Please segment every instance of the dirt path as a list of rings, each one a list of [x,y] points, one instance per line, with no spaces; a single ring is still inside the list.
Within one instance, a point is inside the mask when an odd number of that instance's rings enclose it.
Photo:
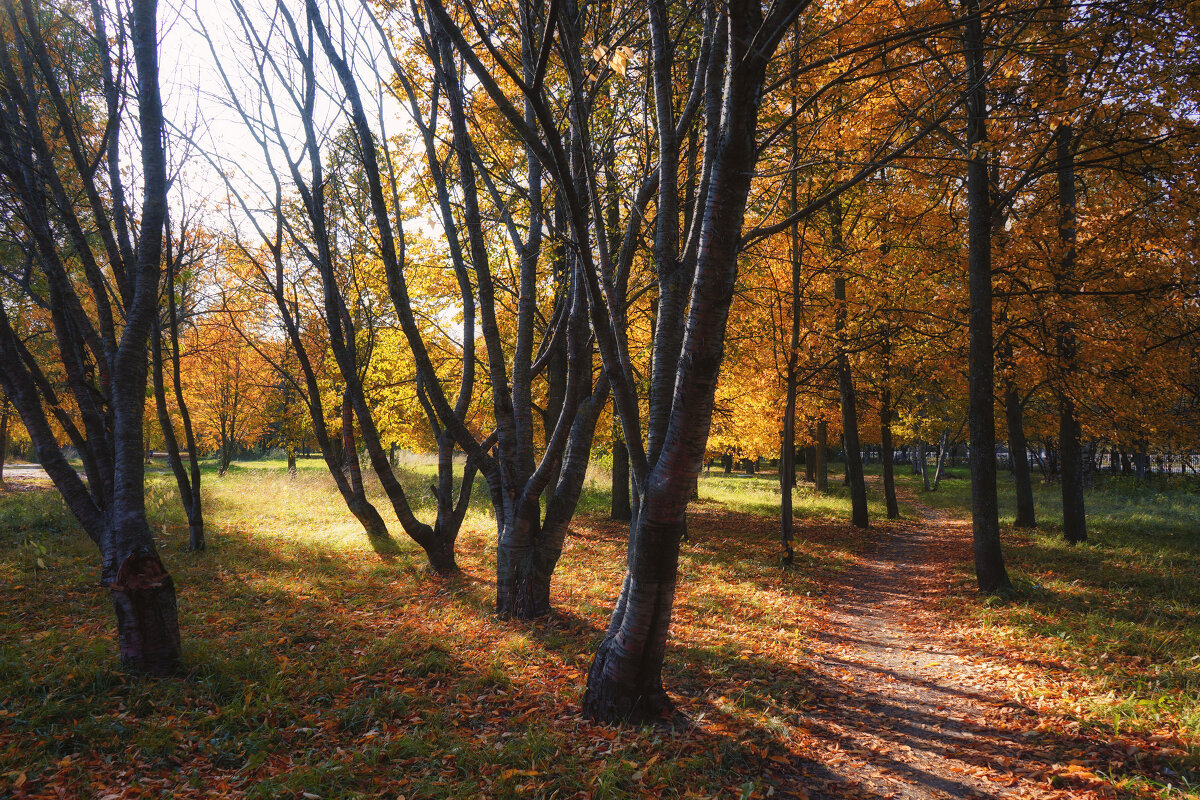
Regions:
[[[854,797],[920,799],[978,797],[1076,797],[1093,795],[1089,788],[1051,783],[1049,777],[1062,771],[1061,749],[1037,733],[1037,713],[1012,700],[992,665],[960,652],[932,602],[946,591],[950,566],[969,558],[970,524],[924,508],[919,523],[892,533],[877,530],[878,544],[860,565],[842,574],[828,588],[826,617],[812,657],[815,707],[803,726],[814,739],[806,744],[827,754],[821,761],[804,765],[795,785],[784,791],[816,799]]]

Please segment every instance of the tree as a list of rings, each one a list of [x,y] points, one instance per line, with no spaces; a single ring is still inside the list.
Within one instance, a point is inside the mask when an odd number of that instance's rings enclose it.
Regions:
[[[37,331],[17,331],[7,308],[0,303],[0,384],[19,412],[44,467],[102,556],[101,582],[110,592],[116,615],[121,662],[127,669],[163,675],[179,664],[180,646],[174,585],[159,556],[145,514],[142,425],[147,385],[147,348],[157,310],[167,186],[162,107],[158,81],[156,2],[132,0],[127,12],[118,17],[97,2],[82,19],[32,2],[7,6],[0,26],[5,44],[0,62],[0,177],[6,226],[27,262],[15,285],[43,313]],[[60,426],[82,458],[86,484],[66,459],[50,421]],[[35,360],[26,341],[30,335],[54,338],[56,364]],[[128,187],[123,156],[140,153],[138,188]],[[48,377],[53,368],[62,369],[65,397]],[[127,140],[129,113],[136,108],[136,136]]]
[[[186,218],[180,226],[178,237],[173,237],[168,218],[166,248],[166,280],[164,285],[166,322],[157,316],[151,336],[151,363],[156,409],[169,461],[189,524],[189,550],[199,551],[205,548],[198,442],[183,389],[180,329],[184,321],[189,276],[194,275],[197,265],[208,255],[209,249],[197,231],[191,230]],[[164,373],[168,363],[170,367],[172,401],[182,429],[187,450],[188,466],[185,470],[168,398]]]

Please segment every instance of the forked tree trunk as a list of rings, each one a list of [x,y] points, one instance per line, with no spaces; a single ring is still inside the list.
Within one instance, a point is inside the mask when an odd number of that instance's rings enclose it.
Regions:
[[[536,619],[551,612],[550,598],[553,573],[561,555],[569,523],[575,512],[586,474],[596,419],[608,395],[608,382],[602,377],[595,392],[578,406],[556,484],[549,496],[543,518],[537,495],[523,505],[518,497],[500,504],[498,514],[496,609],[499,616],[518,619]]]
[[[506,513],[506,518],[498,521],[498,536],[496,582],[496,611],[502,617],[528,620],[544,616],[550,612],[551,579],[561,553],[561,541],[550,542],[540,535],[540,506],[534,506],[532,514],[519,515],[514,512]]]
[[[948,431],[943,431],[942,435],[940,439],[935,471],[932,486],[932,491],[937,491],[943,476],[943,472],[948,451]]]
[[[730,306],[736,279],[740,234],[755,161],[758,105],[768,59],[800,7],[792,4],[771,5],[775,19],[764,21],[760,4],[735,1],[719,11],[711,3],[706,10],[715,39],[708,78],[711,82],[705,121],[720,136],[712,143],[711,160],[694,269],[685,270],[692,275],[679,362],[660,377],[674,386],[662,395],[671,402],[660,447],[651,447],[644,480],[638,480],[639,512],[630,531],[626,577],[605,637],[596,650],[583,700],[583,713],[594,720],[652,720],[672,707],[662,685],[662,669],[677,580],[679,547],[691,481],[701,461],[709,431]],[[668,38],[664,3],[654,2],[649,13],[655,55],[660,58]],[[662,95],[671,80],[669,70],[659,69],[654,84]],[[605,371],[618,369],[610,349],[605,356]],[[656,385],[650,396],[659,396],[662,388]],[[651,421],[663,410],[651,408]],[[660,112],[670,104],[659,102]],[[622,364],[621,380],[628,372]],[[633,420],[624,419],[628,431]]]

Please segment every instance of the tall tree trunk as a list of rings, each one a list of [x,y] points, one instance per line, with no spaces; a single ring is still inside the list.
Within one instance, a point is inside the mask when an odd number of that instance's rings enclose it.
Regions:
[[[189,549],[196,551],[204,550],[203,523],[198,501],[198,492],[193,492],[190,478],[183,465],[174,426],[167,407],[165,384],[163,372],[163,354],[161,344],[161,332],[156,320],[151,336],[151,354],[154,394],[159,424],[163,436],[169,463],[175,478],[184,510],[189,522]]]
[[[7,398],[0,391],[0,489],[4,488],[4,466],[9,450],[9,424],[10,410]]]
[[[846,338],[847,308],[846,279],[839,259],[834,279],[836,358],[842,417],[845,475],[850,491],[852,508],[851,521],[856,527],[865,528],[869,526],[867,501],[859,438],[856,402],[856,394],[847,351]],[[830,204],[830,217],[835,257],[840,258],[844,253],[841,203],[835,198]]]
[[[894,464],[894,449],[891,426],[893,413],[891,406],[891,390],[885,386],[881,391],[880,417],[881,431],[881,445],[880,452],[882,465],[884,493],[888,519],[895,519],[899,517],[899,513],[895,487]]]
[[[943,431],[940,441],[932,487],[932,491],[937,491],[943,476],[943,472],[948,451],[948,431]]]
[[[136,260],[137,282],[126,316],[126,326],[112,368],[114,463],[114,494],[106,515],[112,529],[105,548],[102,581],[110,589],[116,617],[121,660],[126,669],[159,675],[177,670],[181,654],[175,587],[158,554],[146,519],[142,437],[147,377],[147,347],[157,306],[166,205],[166,164],[162,141],[164,127],[158,77],[156,3],[152,0],[133,0],[129,18],[138,77],[138,102],[144,195]]]
[[[1056,338],[1061,376],[1058,389],[1063,511],[1063,534],[1068,543],[1074,544],[1087,540],[1084,500],[1083,452],[1080,440],[1081,433],[1074,400],[1067,385],[1075,367],[1077,344],[1072,322],[1065,320],[1060,323]],[[1056,166],[1059,212],[1059,235],[1063,252],[1054,281],[1064,301],[1075,281],[1076,243],[1076,200],[1073,125],[1065,121],[1055,132],[1057,162]],[[1064,93],[1067,80],[1067,66],[1065,53],[1054,56],[1056,77]],[[1061,36],[1065,31],[1065,16],[1070,14],[1070,5],[1068,1],[1058,29]]]
[[[918,442],[919,464],[920,474],[922,478],[924,492],[928,492],[932,491],[932,485],[927,463],[928,451],[928,443],[923,439]]]
[[[1036,517],[1028,452],[1028,444],[1024,432],[1022,407],[1020,393],[1011,381],[1006,388],[1005,399],[1005,406],[1010,456],[1013,468],[1017,509],[1015,525],[1022,528],[1036,528]]]
[[[630,480],[629,453],[624,441],[619,425],[614,421],[613,430],[613,465],[611,481],[611,519],[621,521],[628,521],[632,519],[632,511],[630,501]]]
[[[785,378],[785,405],[781,440],[780,469],[781,493],[781,542],[783,553],[783,563],[788,566],[794,564],[793,533],[793,490],[795,483],[795,416],[797,401],[797,365],[799,348],[801,255],[798,224],[790,230],[791,291],[791,326]],[[793,170],[790,180],[790,210],[795,213],[798,203],[798,174]],[[794,126],[791,136],[793,150],[797,145],[797,135]],[[798,56],[798,51],[793,51],[793,68],[794,72]],[[795,96],[796,88],[793,82],[793,114],[796,106]]]
[[[827,425],[826,421],[819,421],[816,426],[816,442],[814,446],[814,489],[819,493],[824,493],[828,491],[828,473],[827,456],[828,448]]]
[[[662,683],[662,671],[677,579],[679,548],[691,479],[698,470],[708,436],[737,268],[737,259],[746,204],[755,163],[758,105],[769,58],[800,7],[786,4],[770,6],[773,19],[764,20],[760,4],[735,1],[725,6],[707,5],[705,15],[712,53],[705,121],[714,138],[694,269],[679,270],[691,276],[680,357],[662,378],[672,382],[674,388],[660,395],[661,386],[652,387],[651,396],[670,400],[661,447],[647,448],[656,455],[638,464],[638,514],[630,532],[626,576],[606,634],[591,665],[583,701],[584,714],[595,720],[649,720],[672,708]],[[656,91],[669,91],[675,80],[663,51],[671,40],[667,27],[665,3],[654,0],[649,7]],[[617,371],[611,350],[605,356],[605,371]],[[673,125],[659,101],[658,122]],[[623,366],[617,376],[623,381],[628,373]],[[651,422],[662,410],[651,407]],[[633,420],[625,418],[627,432]]]
[[[981,592],[992,593],[1011,589],[1001,549],[998,510],[995,452],[991,240],[992,219],[986,146],[987,99],[984,33],[978,0],[962,0],[965,13],[963,37],[967,71],[966,101],[967,113],[967,144],[970,151],[967,167],[968,223],[968,278],[970,302],[969,326],[969,421],[971,452],[973,541],[977,582]]]

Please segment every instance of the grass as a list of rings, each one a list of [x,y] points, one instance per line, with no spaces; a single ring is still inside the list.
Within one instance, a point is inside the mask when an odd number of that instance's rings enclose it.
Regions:
[[[719,471],[706,471],[701,479],[700,498],[715,501],[731,509],[751,514],[778,517],[780,505],[780,490],[777,472],[760,472],[753,475],[738,473],[725,474]],[[803,482],[795,488],[793,496],[798,513],[804,516],[841,520],[848,519],[852,510],[848,487],[843,486],[841,464],[829,464],[828,491],[823,494],[817,493],[810,484]],[[869,519],[876,521],[884,519],[887,512],[879,492],[868,491]],[[901,510],[911,516],[913,512],[910,506]]]
[[[555,579],[553,618],[533,623],[504,622],[493,616],[494,526],[482,495],[474,503],[458,545],[463,575],[441,580],[424,570],[422,554],[404,539],[390,560],[377,556],[345,512],[328,476],[303,461],[299,476],[289,480],[284,462],[239,462],[222,478],[205,475],[209,550],[197,555],[186,551],[186,528],[169,475],[154,476],[148,488],[148,509],[164,560],[177,582],[187,673],[178,679],[136,680],[116,671],[112,610],[98,586],[95,551],[51,490],[0,493],[0,763],[0,796],[86,796],[303,798],[398,797],[752,797],[772,792],[810,695],[802,666],[813,619],[815,575],[851,562],[859,545],[842,524],[801,525],[797,543],[799,570],[779,569],[776,521],[703,500],[691,516],[665,680],[679,702],[680,724],[640,730],[593,725],[579,715],[580,692],[621,580],[627,529],[605,519],[605,474],[592,476]],[[749,510],[769,506],[758,482],[742,493],[718,480],[702,483],[701,496],[721,495]],[[424,513],[430,464],[411,463],[404,478]],[[800,503],[800,514],[823,519],[830,507]]]
[[[622,577],[627,529],[606,519],[608,475],[598,468],[590,478],[554,584],[554,616],[535,623],[506,622],[493,617],[494,525],[485,495],[478,491],[457,547],[463,574],[446,580],[428,574],[422,554],[394,527],[396,554],[380,559],[347,514],[320,461],[311,458],[291,480],[284,461],[237,461],[223,479],[206,463],[205,494],[209,549],[200,555],[186,552],[186,527],[169,474],[154,475],[147,489],[149,515],[178,588],[187,673],[169,681],[138,681],[116,671],[111,606],[97,584],[96,552],[53,491],[0,492],[0,761],[0,796],[328,798],[373,797],[764,797],[785,783],[801,750],[814,700],[806,666],[823,574],[852,564],[870,540],[844,524],[849,502],[837,479],[826,497],[798,490],[797,570],[778,568],[776,475],[705,475],[690,514],[665,679],[682,712],[674,725],[634,729],[593,725],[579,716],[580,692]],[[1088,494],[1090,542],[1071,549],[1057,535],[1055,487],[1038,486],[1039,532],[1005,531],[1006,551],[1019,594],[1005,602],[982,601],[970,590],[968,565],[946,607],[972,645],[999,661],[1062,679],[1057,691],[1032,682],[1028,704],[1048,703],[1104,742],[1136,730],[1181,773],[1196,769],[1200,686],[1200,531],[1196,485],[1101,483]],[[936,493],[919,493],[915,479],[900,470],[902,485],[919,503],[964,512],[970,492],[962,470],[953,470]],[[1128,796],[1179,797],[1194,791],[1177,775],[1152,784],[1145,770],[1112,779]],[[401,474],[420,515],[429,516],[430,462],[409,458]],[[1002,485],[1002,516],[1011,524],[1011,488]],[[376,484],[370,489],[385,518],[392,517]],[[872,487],[873,526],[884,522]]]
[[[1157,477],[1143,483],[1132,478],[1101,476],[1086,493],[1088,542],[1073,547],[1061,535],[1062,509],[1059,485],[1034,484],[1039,527],[1035,532],[1014,529],[1015,501],[1011,481],[1002,474],[999,495],[1005,555],[1017,593],[1011,600],[963,603],[954,597],[946,607],[973,627],[973,643],[1000,656],[1038,666],[1048,665],[1085,680],[1086,691],[1056,698],[1084,725],[1116,737],[1133,729],[1178,743],[1183,766],[1200,770],[1200,481]],[[970,484],[962,470],[957,470],[938,492],[919,494],[922,503],[968,513]],[[962,565],[963,588],[971,585],[970,565]],[[917,479],[905,475],[902,480],[916,493]],[[1200,792],[1198,785],[1185,786],[1184,792]]]

